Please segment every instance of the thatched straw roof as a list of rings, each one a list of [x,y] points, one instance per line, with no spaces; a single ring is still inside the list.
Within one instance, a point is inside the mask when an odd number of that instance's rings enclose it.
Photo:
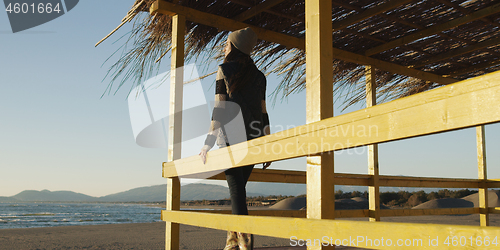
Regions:
[[[348,88],[350,95],[343,101],[348,105],[364,99],[365,94],[363,78],[364,74],[363,62],[371,62],[375,68],[384,68],[377,71],[378,97],[385,100],[406,96],[438,87],[442,85],[495,71],[500,69],[500,5],[498,1],[491,0],[333,0],[332,16],[334,57],[334,89],[338,94],[340,89]],[[294,38],[303,39],[305,30],[305,0],[168,0],[176,11],[180,11],[178,7],[183,6],[182,10],[199,11],[234,20],[264,31],[271,31]],[[153,73],[158,66],[155,62],[168,51],[171,35],[171,16],[157,12],[149,14],[150,6],[158,0],[137,0],[127,16],[129,20],[136,19],[130,41],[133,45],[110,70],[115,79],[127,79],[131,77],[137,82]],[[254,54],[254,58],[266,72],[282,73],[283,79],[276,93],[287,94],[305,89],[305,53],[302,49],[261,39]],[[218,27],[192,22],[192,18],[187,18],[186,58],[195,58],[208,52],[209,57],[217,56],[228,33],[224,25]],[[429,77],[419,77],[422,73],[436,75],[436,81],[431,81]]]

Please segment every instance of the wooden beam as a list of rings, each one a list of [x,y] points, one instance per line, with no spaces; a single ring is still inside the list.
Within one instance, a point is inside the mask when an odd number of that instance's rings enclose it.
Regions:
[[[164,163],[164,177],[188,175],[202,172],[219,171],[227,168],[320,154],[320,153],[362,146],[454,130],[492,123],[500,122],[500,114],[497,107],[500,106],[500,71],[439,88],[339,116],[300,126],[231,146],[232,155],[241,159],[236,165],[229,165],[227,148],[215,150],[208,153],[207,162],[204,166],[197,155],[172,162]]]
[[[333,64],[331,27],[332,6],[330,1],[318,0],[305,0],[306,41],[306,123],[312,123],[326,119],[333,116],[333,74],[332,70]],[[307,170],[306,174],[307,196],[307,218],[314,219],[335,219],[335,204],[334,181],[334,168],[333,153],[329,152],[321,155],[307,157]],[[307,246],[308,250],[319,250],[334,249],[334,246]]]
[[[162,0],[158,0],[151,5],[150,13],[160,13],[170,15],[174,13],[178,13],[185,16],[189,20],[194,22],[224,30],[232,31],[247,27],[251,27],[257,34],[260,39],[280,44],[292,48],[305,49],[305,41],[304,39],[291,36],[254,26],[227,18],[189,8],[184,6],[174,4]],[[458,81],[458,80],[441,76],[427,72],[409,68],[404,66],[376,59],[344,50],[333,48],[333,58],[361,65],[377,65],[378,69],[398,74],[412,77],[442,84],[450,84]]]
[[[177,211],[162,211],[162,220],[167,220],[189,225],[205,227],[221,230],[236,231],[281,238],[294,239],[296,244],[298,239],[312,239],[311,244],[330,243],[330,237],[335,245],[335,239],[344,240],[344,245],[349,245],[349,239],[356,239],[356,245],[351,245],[359,248],[380,249],[401,249],[404,239],[410,239],[411,243],[409,249],[473,249],[468,245],[463,246],[459,244],[451,245],[442,244],[446,238],[464,238],[468,239],[472,236],[476,239],[488,237],[490,243],[500,232],[500,227],[489,227],[454,225],[444,225],[409,223],[397,223],[381,222],[373,223],[361,221],[333,220],[321,220],[298,218],[270,217],[200,213]],[[483,245],[479,249],[497,249],[499,245],[491,244],[487,246]],[[440,244],[437,248],[429,244],[431,240],[440,239],[434,244]],[[403,239],[402,243],[398,246],[397,239]],[[378,239],[379,244],[374,244],[374,239]],[[384,238],[384,245],[379,243]],[[387,240],[391,238],[390,247]],[[366,239],[371,239],[371,244]]]
[[[170,15],[177,13],[186,16],[186,19],[194,22],[224,30],[233,31],[247,27],[251,27],[257,34],[260,39],[285,45],[289,47],[305,49],[305,43],[304,39],[297,38],[251,25],[231,19],[193,9],[184,6],[173,4],[169,2],[161,0],[158,0],[151,5],[150,10],[150,14],[159,13]]]
[[[470,11],[470,10],[448,0],[437,0],[437,1],[446,5],[450,7],[452,7],[461,12],[465,14],[469,14],[473,11]],[[480,20],[487,23],[495,26],[500,27],[500,24],[493,21],[488,18],[481,18]]]
[[[234,20],[242,22],[266,10],[271,8],[276,5],[284,1],[285,0],[267,0],[247,10],[233,18]]]
[[[437,62],[454,57],[469,53],[474,51],[493,46],[500,44],[500,38],[491,38],[473,45],[456,49],[437,55],[433,56],[433,57],[416,62],[415,63],[413,67],[417,68],[433,63]]]
[[[477,153],[478,165],[478,177],[480,181],[484,184],[479,188],[479,208],[481,209],[480,220],[480,226],[489,226],[488,199],[489,194],[488,193],[488,189],[486,185],[487,177],[486,154],[485,129],[484,125],[482,126],[477,126],[476,129]]]
[[[492,214],[500,214],[500,207],[489,207],[488,210],[489,213]]]
[[[299,22],[305,23],[304,18],[302,18],[295,16],[290,15],[276,11],[270,10],[271,9],[266,9],[262,12],[265,12],[276,16],[281,17]],[[255,6],[244,0],[227,0],[227,1],[243,6],[248,7],[250,8]]]
[[[368,150],[368,174],[371,175],[372,183],[368,188],[369,196],[369,204],[370,216],[369,221],[380,221],[380,207],[379,176],[378,153],[378,144],[372,144],[367,146]],[[376,105],[376,93],[377,85],[376,81],[375,68],[371,66],[365,66],[366,95],[366,107],[368,108]]]
[[[401,46],[426,37],[470,22],[474,21],[493,14],[500,12],[500,3],[480,10],[470,14],[450,21],[445,23],[432,26],[430,28],[420,31],[414,33],[404,37],[399,38],[387,43],[367,50],[365,53],[366,56],[370,56],[396,47]]]
[[[390,187],[416,187],[439,188],[479,188],[479,181],[475,179],[438,178],[432,177],[417,177],[399,176],[379,175],[379,186]],[[276,170],[270,170],[272,169],[263,170],[255,167],[248,181],[257,182],[289,183],[302,184],[306,183],[306,171]],[[364,174],[355,174],[335,173],[334,181],[336,185],[361,186],[368,186],[372,185],[372,176]],[[490,188],[495,188],[500,187],[500,181],[490,180],[486,181]],[[207,178],[213,180],[225,180],[224,172]],[[195,178],[195,176],[183,176],[183,178]]]
[[[183,78],[184,50],[185,16],[175,15],[172,18],[172,35],[171,50],[170,89],[168,143],[168,161],[171,162],[181,158],[182,126]],[[171,211],[180,210],[180,181],[178,177],[168,177],[167,183],[166,209]],[[179,224],[171,222],[166,222],[166,231],[165,248],[168,250],[179,250]]]
[[[380,13],[379,16],[385,19],[408,26],[414,28],[422,30],[426,28],[421,25],[415,23],[409,22],[401,18],[397,17],[393,15],[389,15],[384,13]],[[464,39],[446,34],[440,31],[439,36],[450,39],[460,41],[466,44],[473,45],[477,43]],[[350,10],[355,10],[360,12],[364,10],[360,7],[351,5],[340,2],[334,0],[332,3]],[[403,45],[407,48],[421,53],[430,55],[431,54],[420,49],[416,49],[410,45]],[[500,53],[490,49],[482,49],[494,55],[500,55]],[[387,43],[384,40],[383,43]],[[498,23],[497,26],[500,26]],[[469,12],[465,14],[469,14]],[[448,0],[441,0],[446,1]],[[363,36],[366,37],[366,35]]]
[[[371,17],[390,10],[406,4],[415,0],[392,0],[363,11],[358,14],[350,16],[343,20],[338,22],[334,22],[332,27],[334,31],[340,30],[354,24]]]
[[[489,180],[485,181],[486,183],[486,187],[491,188],[500,188],[500,179],[487,179]]]
[[[379,178],[380,186],[393,187],[421,187],[444,188],[479,188],[479,181],[472,179],[466,179],[444,178],[422,177],[413,177],[393,176],[381,175]]]
[[[248,211],[249,215],[256,216],[264,216],[283,217],[304,218],[306,217],[306,210],[279,210],[275,209],[263,210],[255,210],[249,209]],[[189,212],[201,213],[205,213],[226,214],[232,214],[232,210],[221,210],[217,209],[211,210],[199,210],[193,209],[195,210],[185,210]]]
[[[466,68],[461,69],[457,71],[452,72],[450,75],[452,77],[458,76],[473,72],[481,70],[495,66],[500,64],[500,59],[499,59],[488,62],[477,64],[474,65]]]
[[[281,170],[269,169],[263,170],[259,168],[254,168],[250,176],[248,181],[255,182],[270,182],[285,183],[306,184],[306,172],[304,171]],[[206,179],[219,180],[226,180],[225,173],[220,173],[208,178]],[[188,176],[182,178],[193,178]]]

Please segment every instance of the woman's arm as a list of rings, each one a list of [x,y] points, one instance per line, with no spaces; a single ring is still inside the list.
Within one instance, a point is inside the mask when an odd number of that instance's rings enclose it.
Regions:
[[[270,126],[269,118],[266,107],[266,103],[265,99],[261,101],[262,111],[263,115],[263,119],[264,135],[269,135],[270,133]]]
[[[227,94],[225,82],[223,78],[222,72],[220,66],[217,75],[216,80],[215,99],[214,108],[213,110],[211,124],[205,141],[205,145],[203,146],[199,155],[200,155],[204,164],[206,161],[206,155],[209,150],[213,147],[221,129],[221,119],[224,114],[223,114],[225,107],[225,102],[227,99]]]

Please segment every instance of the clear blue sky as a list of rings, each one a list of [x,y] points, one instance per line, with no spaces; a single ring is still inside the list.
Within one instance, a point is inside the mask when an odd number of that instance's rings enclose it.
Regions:
[[[74,9],[57,19],[45,24],[23,32],[13,34],[5,11],[0,11],[0,130],[0,196],[10,196],[27,189],[69,190],[96,196],[101,196],[137,187],[166,183],[161,176],[161,162],[166,161],[166,150],[142,148],[135,144],[131,128],[126,98],[131,82],[115,95],[111,95],[100,98],[110,79],[103,80],[111,63],[102,64],[123,42],[114,42],[132,28],[127,25],[96,49],[93,45],[117,26],[134,1],[109,0],[105,1],[88,0],[80,2]],[[468,129],[449,133],[384,144],[380,145],[380,174],[477,178],[475,130]],[[280,127],[297,126],[305,123],[305,91],[267,108],[275,131]],[[367,173],[366,155],[361,149],[337,152],[335,172],[358,173]],[[500,178],[500,144],[500,125],[488,125],[487,130],[489,178]],[[305,170],[305,158],[274,163],[271,168]],[[268,78],[268,95],[278,83],[276,75]],[[209,87],[215,78],[211,77],[202,82],[211,97],[214,90]],[[161,73],[170,68],[168,57],[162,65]],[[195,154],[199,149],[191,148],[189,154]],[[206,73],[211,72],[212,66]]]

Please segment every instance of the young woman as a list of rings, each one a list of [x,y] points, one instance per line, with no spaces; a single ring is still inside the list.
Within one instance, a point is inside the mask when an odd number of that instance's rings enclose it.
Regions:
[[[268,116],[265,101],[266,79],[263,73],[258,70],[250,56],[251,51],[257,42],[257,35],[248,27],[229,34],[224,52],[225,56],[223,64],[219,65],[216,81],[215,102],[210,129],[200,155],[205,164],[207,151],[211,149],[217,140],[218,147],[223,147],[240,142],[253,139],[270,133]],[[248,215],[246,200],[246,184],[253,169],[254,165],[249,165],[226,170],[225,173],[229,188],[233,214]],[[253,249],[252,235],[244,233],[228,232],[228,237],[224,250],[238,249],[242,250]],[[232,127],[230,123],[240,112],[243,117],[244,130]],[[263,169],[269,168],[270,163],[263,163]]]

